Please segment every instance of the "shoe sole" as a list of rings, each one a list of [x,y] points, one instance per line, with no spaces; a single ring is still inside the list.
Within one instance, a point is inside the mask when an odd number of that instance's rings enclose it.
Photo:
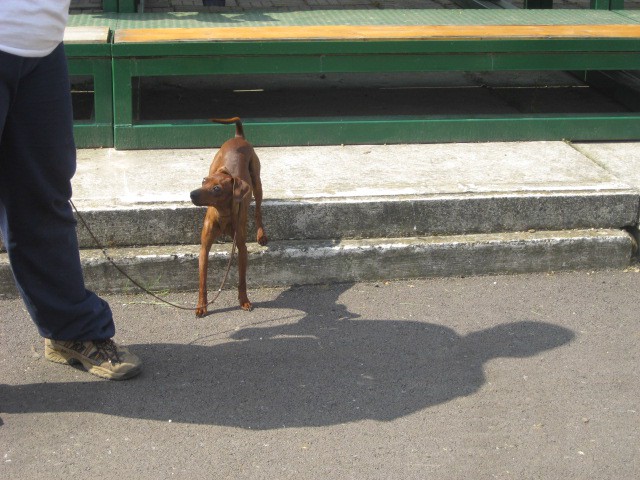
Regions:
[[[52,362],[67,365],[81,365],[87,372],[102,378],[113,380],[125,380],[133,377],[137,375],[141,372],[141,368],[135,367],[121,374],[117,374],[109,370],[93,364],[87,361],[82,361],[71,354],[52,349],[46,345],[45,352],[45,358]]]

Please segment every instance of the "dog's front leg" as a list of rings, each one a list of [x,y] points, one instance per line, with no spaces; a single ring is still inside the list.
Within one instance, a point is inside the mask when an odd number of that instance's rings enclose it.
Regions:
[[[207,282],[208,258],[211,245],[201,245],[199,257],[199,291],[198,302],[196,310],[196,317],[204,317],[207,313],[207,305],[208,301],[207,294]]]
[[[248,262],[248,254],[246,244],[244,240],[238,241],[237,245],[238,253],[238,272],[239,276],[238,291],[238,298],[241,309],[248,311],[252,310],[252,305],[249,300],[247,294],[246,274]]]
[[[213,218],[215,214],[210,207],[205,218],[201,238],[201,243],[199,257],[199,291],[198,302],[196,312],[196,317],[204,317],[207,313],[207,280],[209,253],[214,240],[220,232],[216,222]]]

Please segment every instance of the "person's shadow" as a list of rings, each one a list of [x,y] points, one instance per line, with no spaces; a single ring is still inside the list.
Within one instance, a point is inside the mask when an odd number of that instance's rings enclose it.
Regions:
[[[575,337],[570,330],[546,323],[525,321],[505,324],[463,336],[444,326],[419,321],[369,320],[360,318],[338,303],[338,296],[351,286],[343,285],[317,290],[303,298],[297,289],[287,290],[273,301],[256,304],[256,308],[291,308],[304,310],[304,318],[293,324],[248,328],[235,332],[230,340],[210,346],[187,344],[157,344],[132,346],[132,350],[139,352],[148,368],[161,374],[144,373],[137,379],[117,383],[104,381],[0,386],[0,410],[9,413],[47,412],[95,412],[126,417],[190,423],[223,425],[252,429],[271,429],[330,425],[367,419],[389,421],[450,400],[477,392],[484,383],[483,364],[497,357],[526,357],[567,344]]]

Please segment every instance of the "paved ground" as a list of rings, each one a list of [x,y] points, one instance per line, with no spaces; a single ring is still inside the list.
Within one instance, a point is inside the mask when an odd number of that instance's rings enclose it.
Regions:
[[[235,309],[235,293],[225,290],[214,313],[201,321],[142,296],[108,296],[118,323],[118,338],[142,357],[146,369],[139,378],[123,383],[105,382],[77,370],[44,361],[42,343],[19,300],[0,300],[0,479],[100,477],[118,478],[347,479],[568,479],[629,480],[637,478],[640,466],[638,289],[640,270],[421,280],[253,290],[250,294],[256,308],[251,314]],[[638,177],[625,174],[629,159],[615,153],[620,144],[605,146],[581,145],[582,153],[631,184]],[[172,301],[194,304],[195,292],[169,295]],[[589,150],[604,147],[603,159]]]
[[[639,270],[588,273],[439,279],[422,281],[261,290],[250,292],[257,307],[251,314],[232,308],[234,293],[225,291],[215,313],[202,320],[138,296],[108,296],[118,320],[120,342],[131,344],[147,365],[141,377],[121,384],[105,381],[43,359],[41,343],[19,301],[0,301],[0,417],[0,476],[4,479],[103,477],[113,478],[354,479],[636,479],[640,468],[640,383],[637,371],[640,358],[637,292],[640,285]],[[174,300],[192,304],[195,292],[170,296]]]

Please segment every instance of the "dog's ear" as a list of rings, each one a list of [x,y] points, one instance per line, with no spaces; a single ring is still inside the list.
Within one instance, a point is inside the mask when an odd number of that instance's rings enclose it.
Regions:
[[[215,173],[220,173],[225,174],[231,176],[231,174],[227,168],[227,167],[224,166],[215,171]]]
[[[243,201],[251,192],[251,188],[249,184],[240,178],[234,177],[233,200],[239,203]]]

